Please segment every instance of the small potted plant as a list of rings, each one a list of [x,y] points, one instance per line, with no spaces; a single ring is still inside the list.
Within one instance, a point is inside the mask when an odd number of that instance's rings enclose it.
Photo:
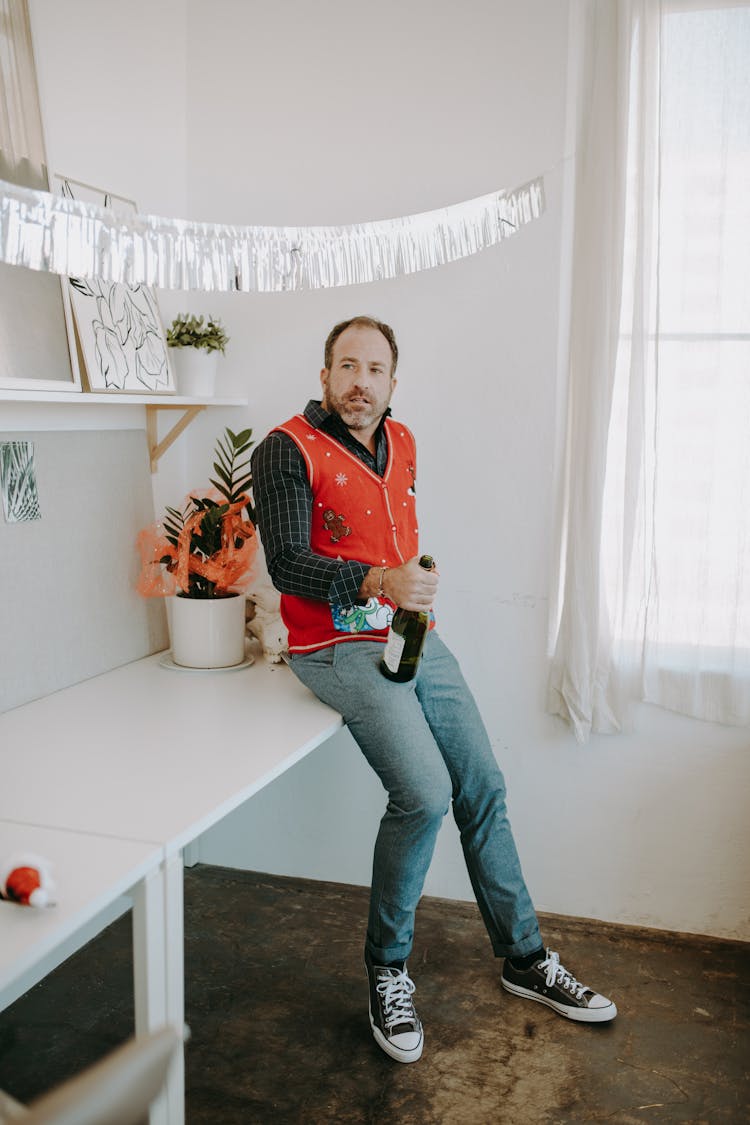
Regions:
[[[252,481],[248,454],[252,444],[250,428],[236,434],[228,428],[215,445],[213,488],[191,491],[180,509],[167,506],[163,521],[142,530],[137,540],[141,556],[141,571],[137,587],[142,596],[169,596],[171,600],[170,625],[173,663],[181,666],[206,668],[234,666],[244,662],[245,595],[258,545],[250,490]]]
[[[220,320],[210,315],[206,323],[203,316],[180,314],[173,321],[167,332],[167,342],[174,360],[178,391],[182,395],[200,397],[212,397],[214,392],[218,355],[224,355],[229,338]]]

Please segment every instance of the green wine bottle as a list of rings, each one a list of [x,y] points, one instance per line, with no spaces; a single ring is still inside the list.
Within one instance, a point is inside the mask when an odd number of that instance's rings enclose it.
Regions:
[[[429,627],[430,615],[425,611],[407,610],[398,606],[392,619],[380,668],[386,678],[399,683],[410,681],[416,674]],[[430,555],[423,555],[419,561],[419,565],[428,571],[434,568],[434,561]]]

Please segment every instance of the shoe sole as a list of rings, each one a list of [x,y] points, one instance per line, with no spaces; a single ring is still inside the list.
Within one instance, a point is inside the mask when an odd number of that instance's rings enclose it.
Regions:
[[[553,1009],[557,1014],[577,1022],[595,1023],[612,1021],[618,1013],[615,1004],[611,1001],[608,1006],[603,1008],[577,1008],[562,1004],[547,997],[542,996],[532,991],[506,981],[505,978],[501,978],[502,988],[514,995],[541,1003]]]
[[[374,1039],[378,1045],[387,1055],[395,1060],[406,1064],[415,1062],[419,1060],[422,1054],[424,1042],[424,1036],[420,1041],[419,1046],[411,1051],[405,1051],[392,1044],[383,1034],[374,1021],[371,1010],[368,1003],[369,1019]]]

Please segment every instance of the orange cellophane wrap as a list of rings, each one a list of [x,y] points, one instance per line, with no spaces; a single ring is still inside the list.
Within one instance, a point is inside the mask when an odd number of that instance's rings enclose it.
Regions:
[[[206,512],[198,511],[187,517],[175,548],[166,538],[157,523],[139,532],[137,544],[141,557],[141,572],[137,585],[137,592],[145,597],[164,596],[189,590],[190,575],[198,575],[213,583],[217,595],[240,592],[247,588],[252,576],[252,566],[257,552],[258,542],[254,527],[241,513],[249,502],[249,497],[244,495],[232,505],[222,519],[221,532],[221,549],[208,559],[190,551],[191,536],[199,530]]]
[[[136,543],[141,558],[141,569],[135,589],[141,596],[150,597],[168,596],[176,593],[176,582],[172,573],[167,567],[174,563],[161,564],[162,559],[169,557],[172,561],[174,557],[174,549],[165,538],[160,524],[152,524],[139,532]]]

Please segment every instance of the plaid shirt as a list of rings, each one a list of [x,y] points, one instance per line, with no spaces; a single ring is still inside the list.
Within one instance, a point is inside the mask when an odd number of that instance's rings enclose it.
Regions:
[[[359,600],[359,589],[371,565],[365,561],[340,561],[314,553],[310,548],[310,538],[313,498],[303,457],[294,441],[285,433],[271,432],[252,454],[253,493],[259,531],[264,547],[269,574],[276,588],[283,593],[322,600],[348,606]],[[326,411],[319,401],[310,400],[303,414],[311,425],[333,437],[382,478],[385,471],[388,452],[383,420],[391,411],[386,411],[375,434],[376,452],[375,456],[353,436],[338,415]]]

